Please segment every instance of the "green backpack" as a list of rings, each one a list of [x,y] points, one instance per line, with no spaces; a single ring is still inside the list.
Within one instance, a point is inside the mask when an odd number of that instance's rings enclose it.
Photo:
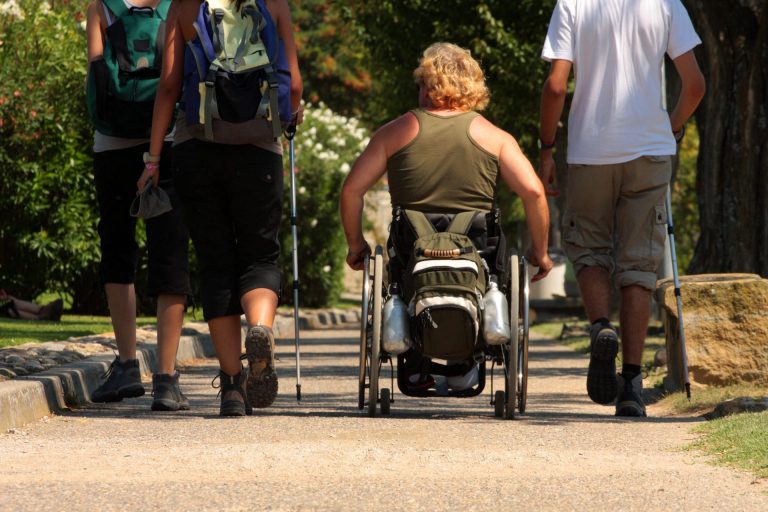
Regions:
[[[107,19],[106,39],[104,47],[103,57],[92,62],[89,70],[86,93],[88,109],[96,130],[106,135],[130,138],[144,138],[150,136],[154,100],[161,72],[167,14],[172,0],[160,0],[156,8],[127,6],[123,0],[101,0]]]
[[[472,356],[477,343],[482,313],[483,297],[486,291],[488,279],[485,263],[467,234],[477,212],[463,212],[456,214],[445,232],[437,232],[424,214],[417,211],[405,210],[406,216],[417,237],[414,243],[403,279],[404,298],[409,301],[409,313],[413,320],[413,332],[416,345],[425,356],[449,360],[464,360]]]

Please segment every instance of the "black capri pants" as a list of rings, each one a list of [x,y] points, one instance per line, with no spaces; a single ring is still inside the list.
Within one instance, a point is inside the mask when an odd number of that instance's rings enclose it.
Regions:
[[[100,237],[101,259],[99,270],[101,283],[131,284],[135,282],[139,248],[135,236],[137,219],[129,214],[130,205],[136,196],[137,188],[136,184],[144,168],[143,153],[149,149],[149,143],[133,147],[94,153],[94,171],[96,191],[100,217],[98,228]],[[164,294],[174,294],[191,296],[188,261],[189,235],[183,219],[180,202],[173,183],[170,143],[165,143],[161,154],[159,186],[169,195],[173,209],[165,214],[145,220],[148,257],[148,294],[153,297]]]
[[[242,314],[241,297],[252,289],[265,288],[274,291],[279,297],[282,277],[278,261],[280,250],[278,235],[282,212],[283,174],[281,155],[250,145],[218,144],[195,139],[174,146],[174,178],[196,251],[200,268],[203,310],[205,319]]]

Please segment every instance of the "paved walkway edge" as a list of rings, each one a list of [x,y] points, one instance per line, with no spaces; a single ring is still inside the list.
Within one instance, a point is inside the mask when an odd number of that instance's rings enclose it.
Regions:
[[[0,382],[0,434],[52,414],[89,404],[91,392],[101,383],[101,377],[114,359],[114,354],[99,354],[80,361],[59,366],[31,375]],[[359,326],[359,312],[351,310],[309,310],[300,314],[298,327],[317,329]],[[215,351],[210,336],[207,332],[198,332],[193,335],[182,335],[176,359],[181,362],[191,359],[215,357]],[[137,356],[144,376],[153,373],[157,366],[157,349],[156,340],[137,345]],[[293,339],[295,334],[293,313],[281,313],[275,318],[274,329],[276,338]],[[201,330],[207,330],[204,323],[199,323]],[[191,322],[184,327],[195,326]]]

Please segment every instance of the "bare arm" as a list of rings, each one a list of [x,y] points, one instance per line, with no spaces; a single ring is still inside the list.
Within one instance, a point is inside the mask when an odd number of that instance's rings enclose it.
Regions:
[[[298,113],[297,124],[301,123],[303,116],[300,108],[300,104],[303,92],[303,83],[298,63],[297,49],[293,33],[294,29],[290,9],[287,0],[278,0],[273,3],[276,14],[279,36],[283,41],[291,75],[291,102],[292,112]]]
[[[91,62],[103,56],[104,40],[101,28],[101,20],[99,10],[101,3],[97,1],[90,3],[87,9],[87,15],[86,29],[87,39],[88,61]]]
[[[513,192],[521,198],[525,210],[527,226],[532,240],[532,247],[528,254],[531,264],[540,268],[533,278],[534,282],[546,277],[553,265],[548,253],[549,213],[544,187],[527,158],[523,154],[514,138],[506,133],[506,139],[501,148],[499,158],[501,177]]]
[[[168,15],[165,45],[163,56],[163,64],[159,83],[156,94],[153,113],[149,154],[159,158],[170,123],[182,88],[184,53],[185,41],[179,19],[180,2],[172,2]],[[157,169],[145,168],[144,172],[137,183],[138,190],[142,190],[150,178],[156,186],[159,179],[159,173]]]
[[[563,111],[571,67],[571,62],[566,60],[554,60],[551,65],[549,74],[542,88],[540,115],[540,139],[546,143],[554,143],[556,137],[557,127]],[[556,182],[555,164],[551,148],[540,150],[540,166],[539,170],[542,181],[547,188],[547,194],[555,196],[559,194]]]
[[[674,65],[680,76],[682,84],[682,89],[680,95],[674,108],[670,115],[670,119],[673,132],[679,132],[696,109],[705,94],[706,86],[704,78],[701,72],[694,54],[693,49],[674,59]]]
[[[347,262],[352,269],[360,271],[363,267],[363,258],[370,253],[370,248],[363,235],[362,226],[362,215],[364,203],[364,195],[383,175],[386,171],[387,153],[383,139],[384,135],[380,132],[373,136],[369,144],[354,164],[342,187],[340,202],[341,219],[349,249],[347,258]]]

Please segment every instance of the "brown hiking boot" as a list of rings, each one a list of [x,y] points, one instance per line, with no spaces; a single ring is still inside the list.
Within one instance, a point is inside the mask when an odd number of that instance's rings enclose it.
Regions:
[[[262,408],[270,406],[276,400],[278,389],[278,379],[275,370],[275,360],[274,353],[275,347],[272,329],[262,326],[250,327],[245,341],[246,355],[249,365],[249,370],[246,387],[248,401],[253,407]]]
[[[217,386],[212,383],[213,388],[219,388],[219,394],[221,398],[220,412],[220,416],[227,417],[243,416],[252,414],[252,408],[246,398],[245,384],[247,377],[247,369],[242,369],[237,375],[231,376],[220,370],[214,381],[219,378],[220,384]]]

